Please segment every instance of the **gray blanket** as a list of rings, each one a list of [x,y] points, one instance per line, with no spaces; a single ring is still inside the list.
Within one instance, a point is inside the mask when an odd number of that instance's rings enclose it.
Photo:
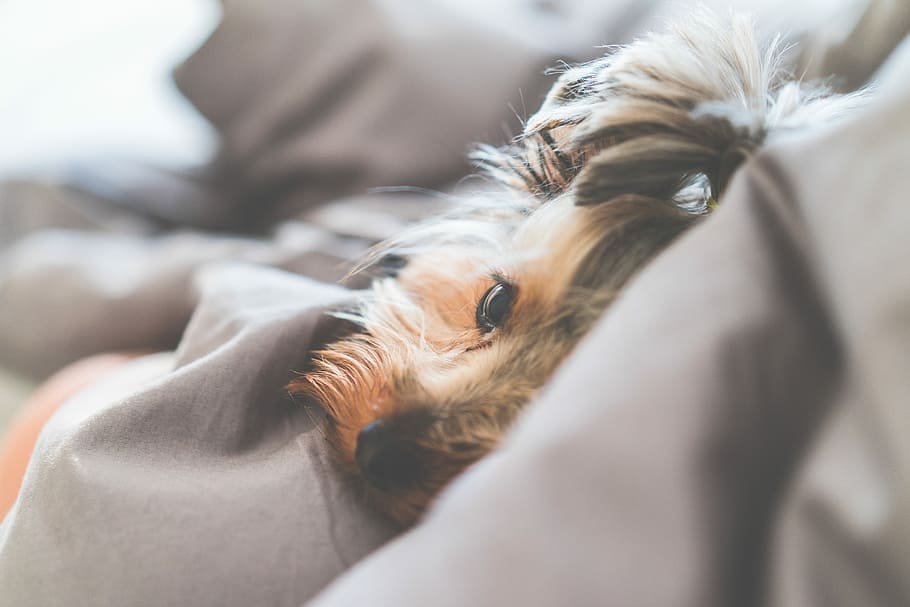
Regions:
[[[878,100],[846,125],[785,139],[749,162],[733,182],[722,209],[657,259],[632,285],[531,407],[501,450],[470,470],[445,493],[424,523],[383,546],[398,531],[373,513],[335,467],[320,436],[321,413],[288,400],[282,388],[304,359],[321,312],[349,295],[299,274],[331,278],[368,243],[423,211],[397,196],[378,205],[357,197],[314,211],[314,202],[379,184],[381,172],[341,172],[331,187],[304,177],[310,136],[300,135],[299,147],[269,146],[250,132],[319,127],[320,122],[271,121],[227,97],[201,106],[227,133],[222,155],[206,175],[173,177],[185,204],[154,206],[137,194],[116,201],[55,188],[10,185],[2,207],[8,246],[0,259],[0,361],[38,377],[77,357],[104,349],[177,346],[175,353],[143,358],[68,402],[43,432],[15,507],[0,528],[0,599],[10,605],[301,605],[346,569],[313,605],[773,605],[795,607],[909,604],[910,455],[907,451],[910,349],[908,245],[910,165],[910,48],[903,44],[880,72]],[[816,48],[859,49],[847,80],[861,83],[878,63],[857,56],[887,56],[909,14],[902,6],[871,2],[853,32],[835,44],[818,34]],[[251,213],[261,192],[263,216],[289,221],[267,238],[173,232],[172,225],[235,226]],[[193,68],[230,36],[231,15],[242,14],[242,3],[233,4],[223,29],[179,75],[186,91]],[[495,44],[514,36],[515,55],[536,62],[556,52],[494,27]],[[220,196],[226,166],[244,195]],[[51,224],[68,230],[27,235],[34,227]],[[446,182],[460,170],[451,166],[432,179]],[[281,55],[291,37],[261,51]],[[325,122],[342,130],[344,108]],[[280,95],[255,101],[296,106]],[[257,163],[263,145],[275,163]],[[403,172],[392,174],[400,182],[419,182]],[[394,153],[414,154],[411,141]],[[869,25],[886,23],[889,37]],[[362,157],[370,166],[382,149]]]
[[[283,273],[241,266],[209,268],[195,279],[202,298],[176,353],[138,359],[120,373],[71,399],[44,429],[20,496],[0,535],[0,589],[8,605],[144,605],[173,604],[296,605],[391,535],[394,529],[368,510],[332,463],[320,432],[320,413],[289,402],[283,388],[301,364],[322,307],[347,298],[346,291]]]

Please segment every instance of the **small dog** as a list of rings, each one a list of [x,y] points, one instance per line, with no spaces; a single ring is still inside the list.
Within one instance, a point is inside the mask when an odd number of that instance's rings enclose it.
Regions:
[[[496,447],[513,421],[638,270],[688,228],[710,214],[737,167],[774,133],[833,120],[850,111],[863,95],[837,95],[824,86],[790,80],[782,69],[780,38],[761,48],[748,18],[736,16],[727,21],[703,14],[621,48],[613,48],[604,58],[565,70],[516,143],[504,149],[482,148],[474,155],[484,173],[503,186],[498,193],[483,195],[374,249],[360,268],[387,269],[389,276],[376,279],[355,311],[336,314],[356,323],[358,330],[313,353],[308,371],[289,386],[291,392],[318,404],[328,413],[330,437],[342,460],[362,480],[379,508],[401,523],[414,522],[436,494],[460,472]]]

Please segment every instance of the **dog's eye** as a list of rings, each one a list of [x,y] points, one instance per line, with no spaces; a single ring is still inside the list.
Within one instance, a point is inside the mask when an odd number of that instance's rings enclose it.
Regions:
[[[378,275],[393,278],[397,277],[401,270],[408,264],[408,260],[403,256],[389,253],[385,255],[374,264],[374,268]]]
[[[397,254],[390,253],[383,256],[379,262],[379,265],[385,268],[393,270],[399,270],[403,268],[407,265],[408,261],[405,257]]]
[[[482,297],[477,307],[476,314],[476,323],[478,328],[485,333],[489,332],[503,324],[510,310],[514,295],[514,289],[511,285],[500,282],[489,289]]]

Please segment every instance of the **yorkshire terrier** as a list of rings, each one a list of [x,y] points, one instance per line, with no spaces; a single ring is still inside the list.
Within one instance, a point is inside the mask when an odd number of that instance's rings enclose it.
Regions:
[[[481,147],[474,156],[482,171],[501,186],[496,193],[479,195],[450,212],[374,248],[360,267],[386,270],[389,275],[375,279],[355,310],[334,313],[356,324],[357,330],[312,353],[307,371],[288,386],[291,392],[321,406],[327,414],[329,435],[341,460],[360,478],[378,507],[400,523],[414,522],[436,494],[459,473],[495,448],[520,412],[621,291],[632,276],[683,232],[710,214],[737,168],[775,133],[835,120],[853,108],[862,94],[838,95],[824,85],[799,83],[782,69],[783,50],[779,37],[761,46],[748,17],[735,16],[725,21],[705,13],[610,51],[600,60],[565,69],[514,145],[501,149]]]

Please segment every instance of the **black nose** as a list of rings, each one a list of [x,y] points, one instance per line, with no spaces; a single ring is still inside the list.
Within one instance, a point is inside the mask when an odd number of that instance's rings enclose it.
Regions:
[[[377,488],[385,490],[413,488],[419,482],[421,469],[420,447],[397,432],[395,425],[384,420],[377,420],[364,427],[358,434],[356,450],[356,462],[366,479]]]

